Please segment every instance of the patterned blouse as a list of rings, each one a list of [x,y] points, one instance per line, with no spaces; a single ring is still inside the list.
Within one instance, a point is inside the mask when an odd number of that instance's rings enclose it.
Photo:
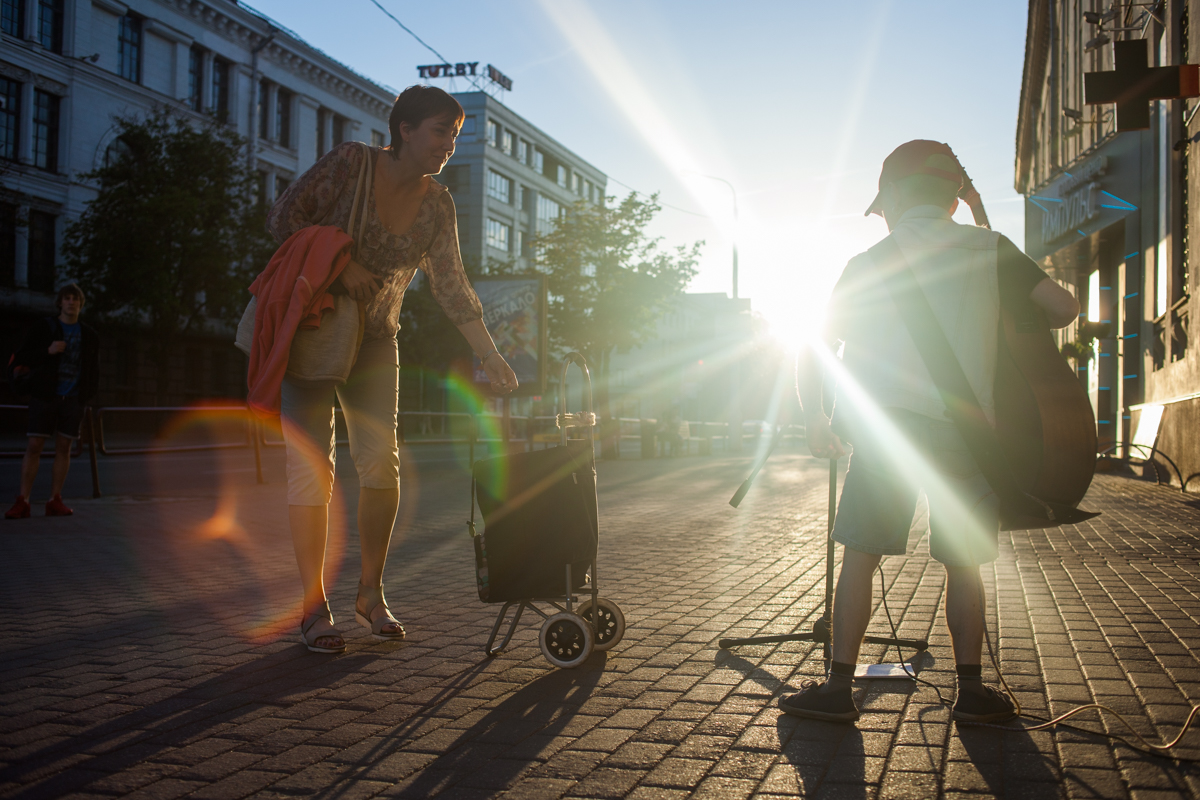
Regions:
[[[460,256],[454,203],[446,187],[432,179],[411,228],[402,236],[389,232],[378,217],[373,190],[367,204],[367,227],[362,241],[356,243],[356,260],[380,280],[381,289],[366,309],[366,334],[375,337],[394,337],[399,329],[398,318],[404,294],[419,267],[424,271],[436,300],[453,323],[460,325],[482,318],[481,304],[464,271]],[[268,231],[281,243],[305,226],[332,225],[347,230],[359,172],[365,152],[370,152],[368,169],[374,169],[380,150],[349,141],[334,148],[287,188],[268,214]]]

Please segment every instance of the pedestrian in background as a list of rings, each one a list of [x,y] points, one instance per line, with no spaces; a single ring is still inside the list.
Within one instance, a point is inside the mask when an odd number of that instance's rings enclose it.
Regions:
[[[10,374],[18,391],[30,394],[27,450],[23,458],[20,487],[15,503],[5,514],[6,519],[28,518],[31,514],[30,496],[39,467],[41,454],[47,438],[55,437],[55,453],[51,481],[51,496],[45,506],[45,516],[68,516],[74,512],[62,501],[61,492],[68,473],[72,447],[79,438],[85,409],[97,391],[99,372],[99,339],[95,330],[79,321],[85,298],[79,285],[72,283],[61,288],[56,298],[57,316],[32,323],[11,362]]]

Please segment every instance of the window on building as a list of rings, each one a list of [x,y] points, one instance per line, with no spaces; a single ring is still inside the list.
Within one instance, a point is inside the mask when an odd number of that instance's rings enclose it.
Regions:
[[[29,213],[28,268],[28,287],[34,291],[53,292],[55,284],[55,239],[56,215],[31,209]]]
[[[16,161],[18,157],[18,148],[20,125],[20,117],[21,83],[0,77],[0,159],[11,161]]]
[[[571,178],[571,184],[572,192],[577,195],[582,195],[582,181],[581,176],[577,173],[572,173]]]
[[[371,145],[374,147],[385,147],[385,134],[379,131],[373,129],[371,132]]]
[[[11,288],[15,285],[17,205],[0,202],[0,286]]]
[[[291,180],[282,176],[276,176],[275,181],[275,196],[276,200],[281,197],[290,185],[291,184]]]
[[[556,183],[561,187],[566,188],[568,184],[567,181],[567,169],[562,165],[557,165],[556,170]]]
[[[270,86],[269,82],[265,80],[261,80],[258,89],[258,134],[259,138],[265,140],[269,139],[269,119],[270,115],[269,102],[269,90]]]
[[[486,142],[493,147],[496,147],[498,143],[498,126],[496,122],[490,119],[486,121],[485,136]]]
[[[339,115],[335,114],[333,118],[333,139],[332,146],[336,147],[347,140],[347,120]]]
[[[119,19],[118,66],[118,72],[120,76],[135,83],[140,83],[141,73],[140,64],[142,45],[142,24],[141,19],[127,13]]]
[[[512,180],[495,171],[489,169],[487,181],[487,195],[506,204],[511,203]]]
[[[561,207],[557,202],[550,198],[539,194],[537,202],[537,233],[542,234],[547,233],[554,229],[561,216]]]
[[[197,46],[192,46],[189,51],[188,72],[188,90],[187,103],[188,107],[195,111],[202,111],[202,98],[204,50]]]
[[[529,160],[529,143],[522,139],[517,142],[517,160],[523,164],[528,164]]]
[[[0,31],[14,37],[23,38],[24,32],[24,12],[25,0],[0,0]]]
[[[132,155],[132,149],[127,140],[123,137],[117,137],[105,148],[104,165],[106,167],[111,166],[117,163],[122,159],[128,156]]]
[[[63,31],[63,0],[39,0],[38,7],[38,40],[42,47],[55,53],[62,53]]]
[[[476,117],[473,115],[469,115],[464,118],[463,123],[459,132],[459,138],[473,136],[476,132]]]
[[[276,141],[282,146],[290,149],[292,145],[292,138],[291,121],[292,117],[293,93],[288,90],[281,88],[277,91],[276,108]]]
[[[513,155],[514,147],[514,137],[511,131],[507,130],[504,130],[501,136],[500,143],[500,148],[502,152],[509,156]]]
[[[511,230],[511,226],[500,221],[490,218],[487,220],[486,239],[488,246],[505,252],[509,252],[509,247]]]
[[[230,63],[221,59],[214,59],[212,66],[212,110],[219,123],[229,123],[230,97]]]
[[[535,172],[540,174],[544,174],[544,154],[538,148],[532,148],[532,166]]]
[[[36,167],[52,172],[57,171],[58,142],[59,136],[59,113],[60,97],[35,89],[33,129],[33,160]]]

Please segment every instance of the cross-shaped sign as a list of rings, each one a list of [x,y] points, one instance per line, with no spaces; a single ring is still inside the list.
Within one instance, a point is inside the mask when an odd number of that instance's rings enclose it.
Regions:
[[[1142,39],[1114,42],[1115,70],[1110,72],[1085,73],[1084,78],[1085,104],[1116,103],[1117,131],[1145,129],[1150,127],[1149,102],[1153,100],[1200,96],[1200,65],[1189,64],[1148,68],[1147,40]]]

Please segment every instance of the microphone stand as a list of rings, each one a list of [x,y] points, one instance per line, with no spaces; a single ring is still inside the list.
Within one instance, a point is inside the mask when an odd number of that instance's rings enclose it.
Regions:
[[[719,648],[726,649],[743,646],[803,641],[822,643],[826,672],[832,659],[831,645],[832,635],[832,601],[834,590],[833,564],[835,555],[835,546],[832,536],[837,504],[837,459],[829,459],[829,483],[826,552],[824,614],[814,622],[812,632],[742,638],[723,638],[718,641]],[[854,677],[875,679],[888,678],[912,679],[912,675],[904,663],[884,663],[869,665],[857,665]],[[904,639],[873,636],[864,636],[864,643],[890,645],[925,651],[928,647],[927,640]],[[737,507],[781,437],[778,432],[769,449],[729,503]]]

